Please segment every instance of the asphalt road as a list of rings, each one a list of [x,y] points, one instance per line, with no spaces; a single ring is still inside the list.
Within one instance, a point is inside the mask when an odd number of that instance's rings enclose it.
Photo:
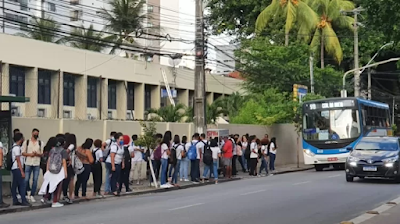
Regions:
[[[123,223],[154,224],[202,224],[206,223],[219,224],[241,224],[245,223],[258,224],[336,224],[341,221],[351,219],[366,211],[374,208],[400,195],[400,185],[387,181],[365,180],[357,180],[353,183],[346,183],[343,171],[327,171],[321,172],[305,171],[294,173],[274,176],[263,178],[255,178],[219,184],[143,196],[114,198],[102,201],[97,201],[78,204],[61,208],[52,208],[20,213],[9,214],[0,216],[0,223],[27,224],[95,224]]]

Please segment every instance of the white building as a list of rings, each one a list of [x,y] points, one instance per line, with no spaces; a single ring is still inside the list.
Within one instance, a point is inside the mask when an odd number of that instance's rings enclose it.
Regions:
[[[208,68],[210,68],[212,74],[226,75],[234,71],[235,71],[235,60],[234,51],[239,47],[236,45],[215,45],[215,46],[209,57],[210,59],[214,61],[214,62],[208,65]]]

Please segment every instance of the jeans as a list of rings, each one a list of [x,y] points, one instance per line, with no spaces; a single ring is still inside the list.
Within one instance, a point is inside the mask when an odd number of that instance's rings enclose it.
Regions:
[[[188,175],[189,163],[189,159],[187,158],[183,158],[181,161],[180,168],[180,172],[179,170],[180,176],[180,178],[183,179],[188,179]]]
[[[38,179],[40,170],[40,166],[30,166],[26,165],[25,168],[25,183],[26,189],[27,191],[31,191],[31,196],[33,196],[36,194],[37,188]],[[33,179],[32,188],[30,188],[30,181],[31,173],[33,173]]]
[[[263,156],[261,159],[261,165],[259,170],[259,174],[261,174],[264,167],[267,175],[268,173],[268,163],[265,157]]]
[[[243,157],[245,156],[239,156],[237,157],[240,164],[244,173],[245,169],[246,170],[244,165],[243,162]]]
[[[82,197],[86,197],[87,185],[87,183],[89,179],[91,171],[91,165],[87,164],[83,164],[84,168],[84,170],[81,174],[77,175],[77,180],[75,184],[75,196],[78,197],[78,193],[79,193],[80,186],[82,186]]]
[[[94,184],[94,193],[99,193],[99,195],[101,191],[102,179],[102,166],[100,162],[99,162],[92,164],[92,176]]]
[[[121,169],[121,172],[119,180],[119,192],[121,192],[122,188],[123,183],[124,184],[127,192],[129,191],[129,178],[131,167],[131,162],[127,162],[129,163],[125,163],[125,165],[124,169]]]
[[[181,160],[177,160],[177,164],[175,165],[173,174],[171,182],[173,183],[171,184],[175,184],[177,183],[178,175],[179,169],[180,171]]]
[[[218,160],[214,160],[212,165],[211,166],[205,165],[203,175],[204,180],[206,177],[207,179],[208,173],[210,170],[210,175],[212,171],[214,179],[214,180],[218,180]],[[212,170],[209,169],[213,168],[212,169]]]
[[[248,162],[244,155],[245,155],[245,151],[247,150],[243,149],[242,150],[242,158],[241,156],[242,160],[242,165],[246,171],[247,168],[248,170],[248,163],[246,162]]]
[[[117,183],[120,177],[121,169],[121,164],[115,164],[115,171],[112,171],[112,164],[110,163],[106,163],[107,168],[110,170],[111,176],[110,184],[111,192],[117,192]]]
[[[160,184],[162,185],[166,184],[167,180],[167,171],[168,163],[168,159],[161,159],[161,177]]]
[[[169,176],[171,178],[173,174],[173,172],[175,169],[174,165],[173,164],[169,164],[168,178]]]
[[[11,190],[13,201],[14,204],[18,203],[17,194],[17,187],[21,197],[22,203],[27,203],[26,196],[26,192],[25,181],[22,177],[22,175],[20,169],[15,169],[13,170],[12,171],[12,183]]]
[[[199,171],[200,167],[199,163],[200,165],[200,160],[198,159],[194,160],[191,160],[191,181],[199,181],[200,177],[200,173]]]
[[[275,164],[276,154],[270,153],[270,161],[269,168],[270,166],[270,171],[274,171],[275,169]]]
[[[105,183],[105,192],[109,193],[110,191],[111,193],[111,176],[110,178],[111,172],[111,166],[108,166],[107,164],[109,163],[106,163],[106,170]]]

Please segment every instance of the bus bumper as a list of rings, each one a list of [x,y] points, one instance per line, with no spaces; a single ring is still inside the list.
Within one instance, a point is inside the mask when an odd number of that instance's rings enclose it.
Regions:
[[[316,155],[311,153],[307,153],[305,149],[304,151],[304,163],[308,165],[323,164],[328,164],[345,163],[349,154],[349,153],[334,154],[328,155]]]

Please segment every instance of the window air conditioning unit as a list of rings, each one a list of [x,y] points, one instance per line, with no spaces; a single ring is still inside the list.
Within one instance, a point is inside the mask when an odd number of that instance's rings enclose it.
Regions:
[[[71,119],[72,117],[72,112],[68,110],[64,110],[63,113],[63,118],[67,119]]]
[[[112,111],[108,111],[108,117],[106,117],[110,120],[114,119],[113,118],[113,114]]]
[[[94,120],[97,118],[89,113],[87,115],[87,119],[90,120]]]
[[[46,109],[42,108],[39,108],[37,114],[38,117],[42,117],[42,118],[46,117]]]
[[[20,112],[20,108],[19,106],[15,106],[11,108],[11,115],[15,117],[22,117],[22,113]]]
[[[134,118],[132,112],[128,111],[130,112],[127,112],[126,116],[126,120],[134,120]]]

